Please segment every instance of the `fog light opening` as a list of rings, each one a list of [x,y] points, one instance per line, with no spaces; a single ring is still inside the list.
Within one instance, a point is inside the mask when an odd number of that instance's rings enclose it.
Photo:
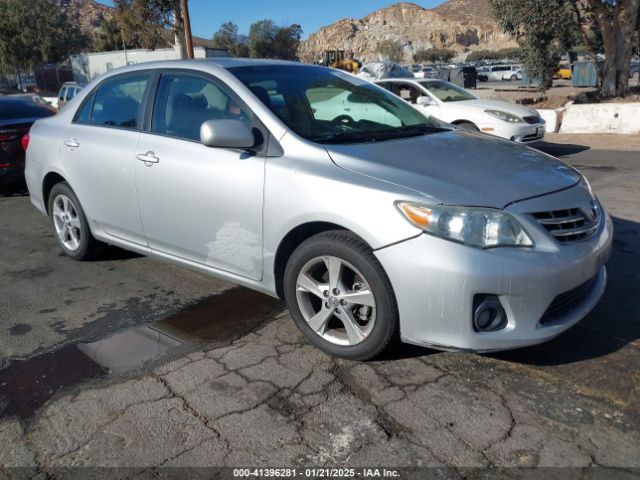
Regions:
[[[474,296],[473,323],[474,332],[491,332],[500,330],[506,327],[507,323],[507,316],[505,311],[496,295],[480,294]]]

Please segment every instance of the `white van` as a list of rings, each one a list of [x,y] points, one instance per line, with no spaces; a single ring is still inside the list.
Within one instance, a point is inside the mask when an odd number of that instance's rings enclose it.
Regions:
[[[511,76],[507,76],[507,74],[512,72],[514,75],[518,70],[522,70],[520,65],[496,65],[494,66],[486,67],[486,71],[479,72],[478,77],[477,77],[479,81],[502,81],[505,76],[509,79],[511,79]]]

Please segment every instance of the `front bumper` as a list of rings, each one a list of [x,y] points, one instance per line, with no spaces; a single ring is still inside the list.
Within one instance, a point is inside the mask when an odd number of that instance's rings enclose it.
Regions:
[[[520,219],[536,243],[533,248],[497,248],[484,250],[466,246],[425,234],[375,252],[391,281],[397,300],[400,316],[400,330],[403,341],[447,350],[492,351],[516,348],[548,341],[577,323],[593,309],[603,294],[606,286],[606,271],[604,266],[610,254],[613,234],[612,220],[605,213],[602,217],[597,232],[590,239],[565,245],[557,244],[549,234],[541,228],[535,231],[535,220]],[[473,328],[473,299],[476,294],[497,295],[509,319],[506,327],[496,332],[476,332]],[[540,319],[556,297],[590,280],[594,280],[589,290],[573,308],[549,324],[541,324]],[[548,199],[543,197],[508,210],[520,218],[518,210],[529,211]],[[570,199],[578,188],[573,188],[551,198]]]
[[[509,123],[500,121],[489,124],[480,126],[480,129],[484,131],[483,128],[493,128],[493,131],[488,132],[505,139],[520,143],[531,143],[541,141],[544,137],[546,131],[546,127],[545,123],[530,124],[526,123],[510,124]]]

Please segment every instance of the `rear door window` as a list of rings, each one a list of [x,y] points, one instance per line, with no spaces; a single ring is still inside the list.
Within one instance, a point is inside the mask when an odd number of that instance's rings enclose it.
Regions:
[[[138,129],[142,100],[150,77],[149,73],[145,72],[119,76],[105,81],[97,90],[95,94],[95,99],[89,124],[134,129]]]
[[[68,88],[64,87],[60,91],[58,99],[64,101],[65,99],[66,93]]]

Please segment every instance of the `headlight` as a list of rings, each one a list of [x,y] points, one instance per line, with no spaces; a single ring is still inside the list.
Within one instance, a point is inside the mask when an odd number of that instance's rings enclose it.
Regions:
[[[396,202],[397,207],[410,222],[427,233],[449,240],[480,248],[487,248],[503,246],[532,246],[533,242],[519,222],[514,217],[500,210],[485,208],[434,205],[426,205],[407,202]]]
[[[506,122],[513,123],[523,123],[524,121],[523,119],[517,116],[502,111],[496,110],[485,110],[485,114],[486,113],[497,118]]]

